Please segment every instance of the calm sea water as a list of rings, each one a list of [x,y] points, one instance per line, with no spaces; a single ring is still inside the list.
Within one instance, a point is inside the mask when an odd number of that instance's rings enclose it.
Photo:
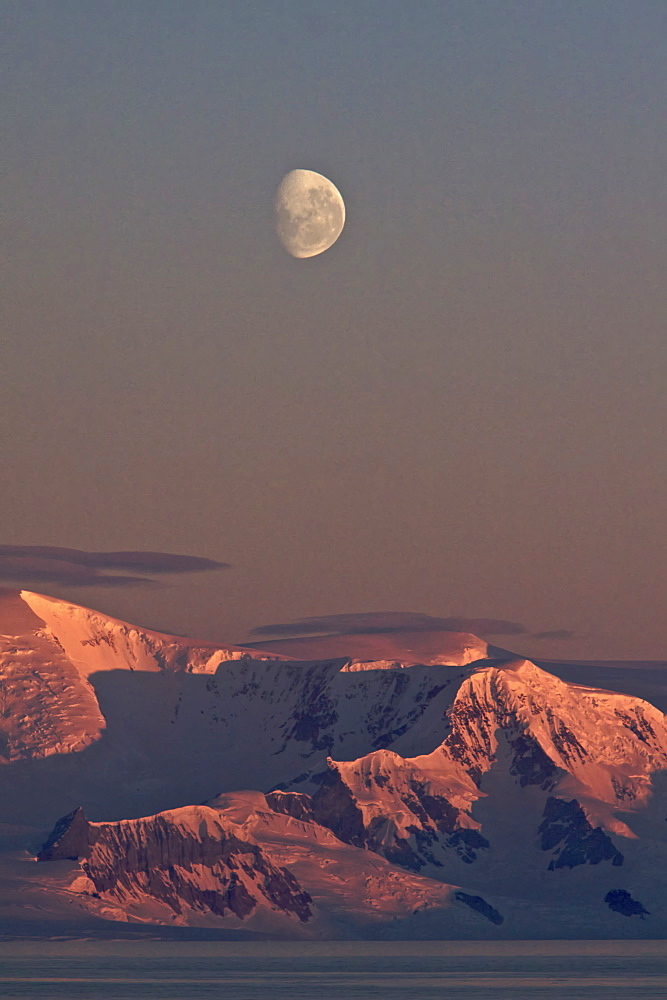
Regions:
[[[228,944],[141,943],[140,947],[118,942],[62,942],[3,945],[0,950],[0,995],[5,1000],[201,1000],[214,997],[226,1000],[428,1000],[602,1000],[665,1000],[667,996],[667,942],[606,942],[410,943]]]

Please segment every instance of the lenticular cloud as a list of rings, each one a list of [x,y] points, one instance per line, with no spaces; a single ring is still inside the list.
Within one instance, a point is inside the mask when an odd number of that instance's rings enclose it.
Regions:
[[[173,573],[177,574],[226,569],[229,564],[198,556],[146,551],[125,551],[95,552],[51,546],[0,545],[0,580],[16,582],[50,582],[75,586],[145,586],[153,584],[151,578],[140,574],[159,575]],[[127,570],[134,575],[122,575],[111,571]]]

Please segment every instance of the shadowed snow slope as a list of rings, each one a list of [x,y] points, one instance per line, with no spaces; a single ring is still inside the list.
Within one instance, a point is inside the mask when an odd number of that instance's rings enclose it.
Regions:
[[[73,604],[25,591],[0,590],[0,668],[2,672],[2,743],[0,751],[8,760],[78,750],[100,737],[105,721],[89,679],[92,674],[104,671],[180,672],[213,673],[222,661],[249,657],[248,650],[193,642],[134,627]]]
[[[570,683],[465,634],[447,635],[440,663],[434,653],[427,664],[394,657],[383,637],[366,637],[359,654],[292,662],[273,652],[193,642],[140,629],[65,602],[21,591],[0,599],[3,764],[0,771],[3,846],[0,898],[6,926],[17,920],[52,934],[66,912],[80,921],[126,921],[295,937],[433,937],[664,936],[667,932],[664,897],[667,737],[664,714],[640,698]]]

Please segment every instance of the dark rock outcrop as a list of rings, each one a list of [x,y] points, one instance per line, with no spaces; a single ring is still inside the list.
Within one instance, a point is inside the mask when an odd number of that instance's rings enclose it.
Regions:
[[[610,909],[625,916],[633,916],[638,915],[642,920],[649,913],[639,901],[634,900],[630,893],[625,890],[618,889],[609,891],[604,898]]]
[[[476,860],[478,851],[489,847],[489,842],[476,829],[461,825],[461,812],[443,795],[434,794],[430,783],[413,768],[401,784],[399,804],[392,796],[388,797],[386,808],[367,821],[348,782],[360,779],[366,789],[374,786],[397,793],[393,783],[397,776],[375,768],[352,775],[330,759],[328,771],[309,776],[316,789],[312,794],[275,790],[266,794],[267,804],[277,812],[290,815],[298,819],[315,822],[329,829],[343,842],[381,855],[394,864],[418,873],[428,864],[443,868],[443,856],[450,852],[469,865]],[[405,813],[411,814],[414,818],[401,834],[396,826],[393,810],[397,805]]]
[[[523,787],[530,785],[536,785],[545,790],[552,789],[558,774],[558,769],[539,744],[537,740],[526,732],[521,732],[509,735],[509,742],[513,755],[511,773],[519,778],[519,784]]]
[[[304,793],[292,792],[285,792],[281,790],[275,790],[265,794],[266,801],[270,808],[275,812],[293,817],[306,822],[314,820],[312,797]]]
[[[87,857],[92,843],[91,827],[86,819],[82,808],[79,807],[71,813],[61,818],[38,853],[38,860],[42,861],[51,860],[74,860]]]
[[[341,840],[354,846],[363,847],[365,840],[365,831],[362,813],[354,796],[342,778],[337,768],[333,767],[318,777],[319,788],[312,797],[312,805],[313,819],[319,824],[328,828]]]
[[[504,922],[504,918],[500,912],[493,907],[480,896],[475,895],[471,895],[461,891],[457,891],[454,895],[455,900],[464,904],[482,915],[493,924],[499,925]]]
[[[185,907],[222,916],[229,912],[244,920],[261,902],[306,922],[311,915],[311,899],[288,870],[272,864],[257,844],[239,837],[232,824],[221,822],[218,813],[205,807],[187,807],[174,813],[165,813],[142,819],[90,824],[80,809],[60,820],[39,855],[43,861],[61,858],[79,858],[96,894],[126,901],[147,896],[167,905],[177,914]]]
[[[553,870],[565,867],[571,868],[585,864],[596,865],[604,861],[610,861],[615,866],[622,866],[624,858],[614,845],[606,833],[599,827],[593,828],[577,800],[566,801],[552,797],[548,797],[543,814],[543,820],[538,829],[541,836],[541,846],[543,851],[557,850],[549,864],[548,869]]]

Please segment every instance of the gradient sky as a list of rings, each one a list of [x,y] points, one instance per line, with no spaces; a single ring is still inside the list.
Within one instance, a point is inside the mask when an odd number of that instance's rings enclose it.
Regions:
[[[26,584],[160,629],[240,642],[253,626],[311,616],[390,611],[511,620],[534,632],[564,629],[576,633],[570,641],[513,638],[512,648],[530,655],[667,658],[667,518],[667,4],[662,0],[342,0],[337,1],[2,0],[3,265],[0,425],[3,476],[0,504],[2,544],[180,553],[232,563],[230,569],[164,579],[159,589]],[[272,199],[281,177],[295,166],[320,171],[338,185],[348,207],[345,231],[332,249],[311,260],[291,259],[273,230]]]

